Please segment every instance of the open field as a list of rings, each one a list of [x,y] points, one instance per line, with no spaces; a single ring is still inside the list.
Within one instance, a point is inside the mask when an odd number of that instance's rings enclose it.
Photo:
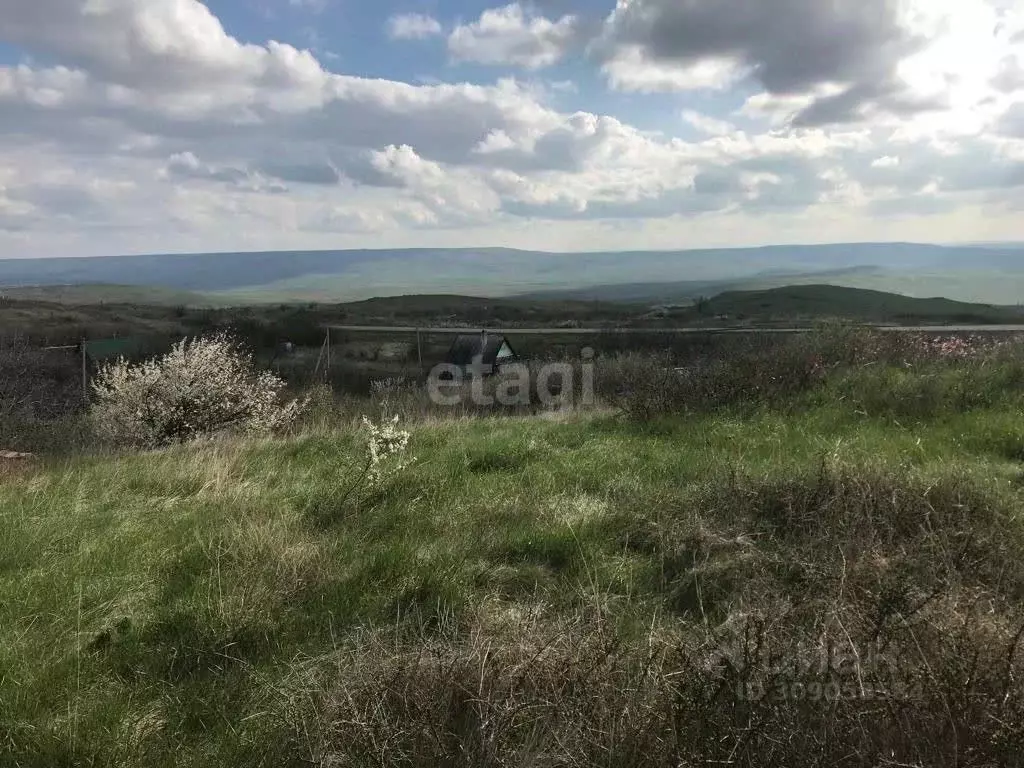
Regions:
[[[112,304],[121,305],[189,306],[193,307],[212,306],[218,303],[200,294],[181,290],[145,286],[92,284],[73,284],[69,285],[0,286],[0,299],[79,305]]]
[[[625,303],[528,299],[491,299],[444,295],[383,298],[338,305],[279,305],[259,307],[203,307],[126,304],[82,304],[0,299],[0,424],[0,442],[21,450],[50,449],[66,432],[60,424],[25,430],[24,415],[77,412],[84,408],[80,340],[128,339],[128,354],[139,357],[164,353],[177,339],[227,330],[253,350],[261,365],[272,368],[297,388],[328,381],[339,393],[366,394],[376,380],[422,381],[426,371],[445,359],[455,329],[505,328],[515,351],[526,360],[578,359],[584,347],[606,357],[631,352],[670,352],[679,366],[708,355],[729,354],[731,343],[713,336],[734,330],[760,337],[770,331],[806,330],[847,321],[897,325],[915,334],[1008,334],[1020,329],[1021,313],[1016,307],[997,307],[817,285],[723,294],[683,306],[654,307]],[[372,328],[332,332],[329,368],[323,350],[327,326]],[[96,373],[100,359],[87,360],[87,378]],[[424,329],[418,346],[414,328]],[[55,344],[69,349],[44,351]]]
[[[288,339],[304,345],[322,343],[324,324],[360,323],[380,325],[406,324],[479,326],[486,324],[567,324],[626,325],[647,322],[648,307],[628,304],[526,300],[496,300],[471,297],[438,295],[369,300],[347,304],[285,304],[257,307],[205,307],[120,303],[81,303],[0,298],[0,337],[20,336],[47,343],[73,343],[82,338],[140,335],[173,338],[229,327],[258,349]]]
[[[46,458],[0,478],[0,764],[19,766],[345,766],[1014,765],[1024,718],[1024,427],[1024,358],[1010,341],[975,353],[958,343],[921,341],[922,349],[863,334],[736,350],[677,376],[630,355],[601,371],[599,409],[457,419],[421,407],[413,391],[319,405],[292,435],[274,439],[229,438],[148,453],[88,452],[68,458]],[[365,437],[357,418],[385,410],[403,413],[411,426],[410,465],[364,482]]]
[[[910,325],[1016,324],[1022,321],[1024,311],[1016,307],[966,303],[940,299],[917,299],[895,294],[823,285],[797,285],[758,291],[712,294],[678,305],[602,301],[525,298],[496,299],[453,295],[422,295],[374,299],[343,304],[280,304],[265,306],[195,306],[184,302],[172,306],[156,302],[136,303],[126,300],[142,289],[126,288],[115,301],[88,301],[90,286],[65,289],[50,288],[14,290],[11,297],[0,296],[0,337],[20,336],[42,343],[74,343],[83,338],[136,335],[169,338],[230,328],[258,349],[288,339],[300,344],[319,344],[324,325],[515,327],[548,326],[610,328],[704,327],[708,326],[811,325],[827,320]]]

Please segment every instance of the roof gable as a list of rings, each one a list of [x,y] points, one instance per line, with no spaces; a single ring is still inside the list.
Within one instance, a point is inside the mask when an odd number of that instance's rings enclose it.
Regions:
[[[477,334],[461,334],[456,337],[451,346],[447,358],[447,362],[454,365],[465,366],[472,364],[477,358],[481,358],[484,365],[492,365],[515,358],[515,352],[504,336],[500,334]]]

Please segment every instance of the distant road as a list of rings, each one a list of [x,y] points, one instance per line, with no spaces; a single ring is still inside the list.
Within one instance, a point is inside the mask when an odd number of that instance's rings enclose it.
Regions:
[[[654,334],[796,334],[812,332],[816,328],[734,327],[588,328],[505,328],[449,327],[385,326],[349,325],[332,325],[328,328],[333,331],[350,332],[451,334],[489,333],[513,335],[551,335]],[[989,325],[913,326],[870,325],[860,326],[888,332],[945,333],[1024,333],[1024,324],[995,324]]]

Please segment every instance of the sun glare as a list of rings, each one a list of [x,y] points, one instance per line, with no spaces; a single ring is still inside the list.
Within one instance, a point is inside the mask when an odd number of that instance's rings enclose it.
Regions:
[[[920,52],[904,60],[898,68],[898,74],[915,98],[936,102],[939,108],[916,116],[912,122],[920,132],[928,134],[945,133],[968,135],[980,133],[1005,106],[1003,96],[995,89],[993,82],[1007,57],[1024,55],[1024,45],[1011,39],[1024,27],[1024,19],[1018,12],[1015,19],[987,4],[960,0],[913,0],[907,7],[907,27],[927,42]]]

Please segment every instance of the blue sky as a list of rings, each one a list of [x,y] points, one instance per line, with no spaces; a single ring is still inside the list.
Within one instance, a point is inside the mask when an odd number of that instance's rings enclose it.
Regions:
[[[510,3],[469,0],[32,0],[0,0],[0,256],[79,255],[175,251],[494,245],[554,250],[643,249],[861,240],[971,241],[1024,239],[1024,13],[1015,0],[860,0],[851,4],[804,0],[542,0]]]

